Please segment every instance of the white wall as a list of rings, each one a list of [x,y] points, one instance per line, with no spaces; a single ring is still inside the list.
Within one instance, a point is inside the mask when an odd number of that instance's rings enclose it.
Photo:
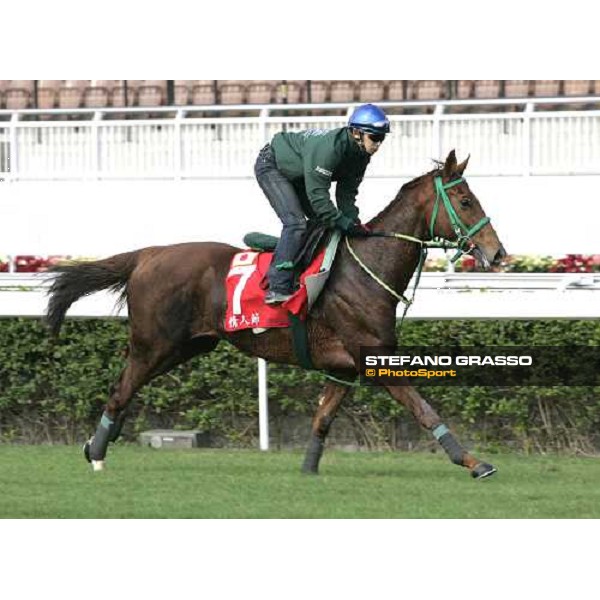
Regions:
[[[144,246],[189,241],[214,240],[240,245],[245,232],[256,230],[279,234],[279,222],[253,179],[233,180],[57,182],[30,182],[6,183],[0,186],[0,254],[68,254],[78,256],[103,256]],[[600,242],[596,228],[600,220],[600,176],[556,177],[514,177],[498,178],[472,177],[469,181],[472,190],[477,194],[509,253],[530,254],[600,253]],[[372,217],[392,199],[406,179],[373,179],[364,182],[358,199],[364,221]]]

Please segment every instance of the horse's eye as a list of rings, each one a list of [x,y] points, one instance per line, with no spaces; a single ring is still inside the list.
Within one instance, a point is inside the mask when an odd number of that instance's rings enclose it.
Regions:
[[[463,208],[468,208],[470,205],[471,207],[471,199],[469,198],[462,198],[460,201],[460,203]]]

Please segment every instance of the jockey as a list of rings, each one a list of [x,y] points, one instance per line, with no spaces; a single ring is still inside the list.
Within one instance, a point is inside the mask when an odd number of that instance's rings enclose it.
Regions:
[[[355,204],[359,186],[371,157],[379,148],[390,128],[390,123],[382,109],[370,103],[356,107],[349,120],[347,126],[331,130],[312,129],[298,132],[279,132],[260,152],[255,165],[255,173],[258,183],[284,226],[268,274],[269,288],[265,300],[266,304],[277,304],[287,301],[293,293],[293,262],[302,245],[308,219],[316,219],[326,226],[340,229],[345,235],[358,236],[368,235],[368,228],[360,222]],[[330,197],[331,181],[336,181],[336,207]]]

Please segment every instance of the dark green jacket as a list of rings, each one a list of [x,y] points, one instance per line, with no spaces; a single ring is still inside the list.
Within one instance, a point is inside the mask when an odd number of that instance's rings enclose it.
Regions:
[[[294,185],[309,217],[315,217],[329,226],[346,225],[358,219],[358,209],[355,204],[359,186],[363,179],[370,157],[351,137],[347,127],[330,130],[313,129],[299,132],[282,132],[275,135],[271,143],[278,168]],[[330,197],[331,181],[337,181],[336,195],[337,209]]]

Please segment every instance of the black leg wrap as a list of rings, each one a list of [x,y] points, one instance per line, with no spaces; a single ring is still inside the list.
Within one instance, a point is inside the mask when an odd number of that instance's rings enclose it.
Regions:
[[[453,463],[460,466],[463,466],[463,458],[465,451],[450,432],[447,432],[439,438],[439,442]]]
[[[303,473],[317,474],[320,460],[324,450],[324,438],[321,438],[314,434],[312,434],[302,468]]]
[[[115,425],[113,421],[104,413],[89,447],[89,459],[97,461],[104,460],[106,454],[109,441],[111,441]]]
[[[110,427],[110,437],[109,442],[115,442],[120,436],[123,426],[125,418],[125,411],[121,411],[123,412],[119,413],[115,420],[114,425]]]

